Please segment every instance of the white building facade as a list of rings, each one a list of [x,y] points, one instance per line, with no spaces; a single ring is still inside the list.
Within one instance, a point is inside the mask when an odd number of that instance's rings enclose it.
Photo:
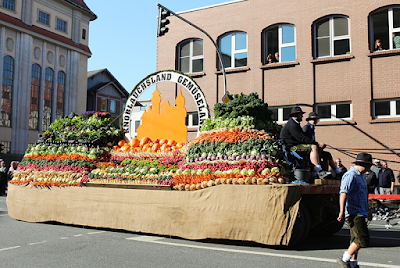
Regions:
[[[91,54],[88,45],[89,23],[98,17],[89,9],[83,0],[3,0],[0,4],[0,78],[2,82],[0,125],[0,143],[3,147],[1,153],[2,157],[9,155],[23,155],[28,145],[35,143],[39,134],[45,132],[51,122],[72,112],[79,114],[86,111],[87,83],[87,62]]]

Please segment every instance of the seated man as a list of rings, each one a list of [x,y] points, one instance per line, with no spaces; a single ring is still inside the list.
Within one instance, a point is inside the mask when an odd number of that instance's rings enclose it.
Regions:
[[[324,150],[326,146],[324,143],[319,143],[319,154],[321,158],[320,160],[322,169],[326,171],[328,171],[329,167],[330,166],[333,171],[337,174],[340,174],[341,172],[336,165],[336,164],[333,160],[332,156],[329,152],[325,151]],[[311,138],[315,141],[315,128],[319,120],[319,117],[317,113],[313,112],[312,111],[307,119],[306,117],[307,124],[303,126],[303,130],[306,135]],[[342,175],[345,173],[344,171]]]
[[[297,106],[292,108],[289,120],[281,130],[280,136],[284,141],[287,146],[290,147],[301,144],[311,144],[311,148],[310,159],[311,162],[314,166],[314,171],[319,173],[320,177],[324,177],[326,175],[330,175],[330,173],[322,170],[320,162],[319,149],[319,145],[323,146],[324,144],[320,144],[305,134],[301,128],[300,123],[302,120],[304,112],[302,111],[300,107]]]

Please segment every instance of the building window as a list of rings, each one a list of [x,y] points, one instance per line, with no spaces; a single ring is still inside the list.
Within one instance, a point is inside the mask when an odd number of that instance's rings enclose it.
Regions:
[[[42,12],[44,11],[39,11],[38,20],[41,23],[48,25],[50,25],[50,14],[46,13]]]
[[[11,119],[12,97],[13,87],[14,63],[14,59],[9,56],[5,56],[3,60],[3,75],[2,82],[1,105],[1,111],[0,126],[11,127]]]
[[[291,116],[289,116],[293,107],[294,106],[288,106],[284,107],[269,107],[268,109],[273,112],[272,116],[271,116],[273,121],[275,121],[279,124],[282,124],[288,121],[290,117]]]
[[[247,34],[243,32],[237,32],[235,33],[227,34],[220,39],[220,48],[225,69],[226,68],[235,68],[247,66]]]
[[[135,123],[135,132],[136,132],[138,128],[141,124],[141,121],[140,120],[136,120]]]
[[[116,113],[117,111],[117,102],[114,100],[110,100],[110,105],[109,112],[112,113]]]
[[[2,7],[3,7],[12,11],[15,11],[15,0],[2,0]]]
[[[336,120],[345,119],[347,120],[352,118],[351,108],[351,104],[349,103],[338,103],[334,104],[323,104],[317,105],[317,107],[316,111],[321,121],[328,120]]]
[[[371,51],[375,51],[393,49],[400,49],[400,7],[395,8],[389,8],[381,9],[377,11],[372,13],[370,16],[371,33],[370,35],[372,39],[370,42],[371,47]],[[380,48],[377,44],[380,40],[381,46]]]
[[[63,71],[59,71],[58,73],[57,80],[57,96],[56,115],[56,119],[60,119],[63,118],[64,114],[64,96],[66,80],[66,75]]]
[[[140,111],[145,111],[146,110],[146,106],[140,106]]]
[[[11,142],[7,141],[0,141],[0,154],[9,154],[10,152],[10,148]]]
[[[347,17],[341,16],[335,16],[331,17],[322,19],[315,23],[315,27],[314,31],[315,35],[315,39],[314,45],[315,52],[314,54],[316,58],[325,57],[341,56],[342,55],[350,54],[350,40],[349,21]]]
[[[54,71],[50,68],[48,66],[45,70],[45,78],[44,93],[43,112],[42,131],[44,132],[47,130],[51,123],[51,118],[52,98],[53,85],[54,75]]]
[[[194,73],[203,71],[203,39],[192,39],[183,42],[180,44],[178,49],[179,53],[179,70],[184,73]]]
[[[29,129],[34,130],[38,130],[38,123],[39,101],[40,84],[41,76],[41,67],[37,64],[33,64],[32,66],[31,81],[31,87],[30,104],[29,125]]]
[[[199,120],[198,113],[196,112],[188,112],[186,118],[186,122],[185,122],[187,127],[198,127],[199,125]]]
[[[82,39],[85,40],[86,38],[86,29],[82,29]]]
[[[105,112],[107,111],[107,99],[105,98],[101,98],[100,109],[100,111]]]
[[[67,22],[57,18],[56,28],[61,31],[66,32],[67,30]]]
[[[263,64],[278,62],[290,62],[296,60],[296,51],[295,26],[288,24],[278,25],[272,26],[268,28],[264,31],[264,55],[265,55]]]
[[[383,100],[375,101],[374,104],[374,111],[373,113],[375,118],[390,117],[399,117],[400,115],[400,99],[394,99],[392,100]]]

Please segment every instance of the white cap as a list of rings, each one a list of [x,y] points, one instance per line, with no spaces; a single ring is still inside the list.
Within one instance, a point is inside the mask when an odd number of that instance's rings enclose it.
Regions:
[[[381,161],[379,159],[375,159],[374,162],[376,163]]]

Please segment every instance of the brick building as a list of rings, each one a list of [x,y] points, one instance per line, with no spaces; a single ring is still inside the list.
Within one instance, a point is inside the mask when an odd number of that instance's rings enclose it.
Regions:
[[[72,112],[79,114],[86,111],[87,81],[87,61],[91,54],[88,44],[89,23],[98,17],[90,10],[83,0],[3,0],[0,5],[0,73],[2,84],[0,126],[0,142],[3,148],[1,155],[7,162],[20,158],[24,153],[28,145],[36,142],[39,133],[43,133],[54,120]]]
[[[221,49],[226,72],[227,90],[231,93],[243,93],[257,92],[274,113],[275,120],[281,124],[285,123],[292,107],[299,104],[306,112],[316,111],[322,117],[316,130],[317,139],[335,148],[350,149],[347,153],[358,154],[357,150],[368,149],[374,158],[387,159],[396,176],[400,169],[400,0],[342,1],[296,1],[236,0],[212,6],[181,12],[179,14],[208,32]],[[223,77],[215,48],[207,36],[172,15],[169,26],[169,33],[157,38],[157,70],[177,69],[192,76],[204,92],[211,111],[214,104],[220,102],[224,94]],[[163,98],[172,102],[179,89],[177,85],[159,84],[158,88]],[[342,152],[330,149],[333,157],[340,157],[346,166],[350,166],[353,158]],[[196,107],[189,94],[185,94],[187,111],[194,113]],[[375,49],[376,39],[381,39],[383,50]],[[189,139],[194,137],[196,129],[191,129]],[[275,63],[268,63],[269,53]],[[273,58],[278,51],[278,59]]]

